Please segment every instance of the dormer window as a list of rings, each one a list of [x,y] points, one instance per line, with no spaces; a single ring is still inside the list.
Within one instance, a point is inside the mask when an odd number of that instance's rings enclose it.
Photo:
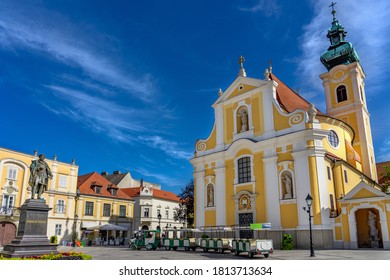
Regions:
[[[98,185],[98,183],[94,181],[94,182],[91,183],[91,189],[97,194],[101,194],[101,190],[102,186],[100,185]]]
[[[111,194],[116,196],[117,194],[117,189],[111,188],[110,190]]]

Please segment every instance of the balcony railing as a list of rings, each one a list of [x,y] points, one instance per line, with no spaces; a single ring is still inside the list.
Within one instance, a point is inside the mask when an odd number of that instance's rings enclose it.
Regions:
[[[19,209],[16,207],[6,207],[4,206],[0,208],[0,215],[6,216],[10,216],[19,215],[20,213]]]

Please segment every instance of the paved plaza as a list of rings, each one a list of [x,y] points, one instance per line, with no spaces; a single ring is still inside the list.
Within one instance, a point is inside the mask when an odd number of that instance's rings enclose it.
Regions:
[[[174,251],[167,251],[163,248],[152,251],[141,250],[135,251],[130,250],[128,247],[118,246],[108,246],[74,247],[59,246],[59,251],[64,252],[72,251],[81,252],[92,256],[94,260],[209,260],[213,259],[218,260],[228,259],[245,260],[250,260],[247,254],[243,253],[237,257],[233,254],[226,252],[223,254],[210,252],[206,253],[199,249],[195,252],[191,251],[178,250]],[[390,260],[390,250],[386,250],[380,249],[376,250],[372,249],[368,250],[362,249],[357,250],[315,250],[315,257],[309,257],[310,253],[309,250],[275,250],[273,254],[267,259],[262,256],[254,256],[253,260],[306,260]]]

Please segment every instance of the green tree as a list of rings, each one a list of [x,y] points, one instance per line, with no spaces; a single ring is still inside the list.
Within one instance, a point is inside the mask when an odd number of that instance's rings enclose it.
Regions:
[[[383,167],[384,170],[381,175],[382,175],[381,182],[382,180],[381,186],[382,184],[382,191],[385,192],[390,188],[390,164],[388,165]]]
[[[181,189],[181,193],[177,195],[179,197],[181,201],[179,206],[180,207],[175,209],[175,215],[178,220],[181,216],[186,218],[187,227],[193,227],[194,223],[194,182],[192,178],[186,185],[185,187]]]

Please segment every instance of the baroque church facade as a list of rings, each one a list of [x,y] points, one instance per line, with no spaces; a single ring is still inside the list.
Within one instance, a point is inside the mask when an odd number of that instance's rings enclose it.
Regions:
[[[265,237],[273,239],[275,248],[279,247],[284,233],[292,234],[296,248],[305,248],[309,247],[309,213],[304,209],[308,193],[314,199],[311,209],[314,247],[319,248],[390,248],[390,195],[382,192],[378,184],[370,122],[366,101],[364,84],[365,74],[357,53],[350,42],[345,41],[346,31],[338,21],[333,10],[333,21],[327,35],[330,41],[329,49],[321,55],[321,61],[328,71],[321,75],[326,101],[326,112],[321,112],[275,76],[271,68],[266,70],[263,79],[247,78],[242,56],[239,61],[240,67],[238,76],[225,91],[220,90],[218,98],[212,106],[215,114],[214,126],[208,138],[195,143],[195,154],[191,161],[194,168],[195,200],[195,227],[236,226],[248,226],[253,223],[271,223],[271,229],[257,232],[255,237]],[[252,237],[249,232],[239,231],[240,238]]]

